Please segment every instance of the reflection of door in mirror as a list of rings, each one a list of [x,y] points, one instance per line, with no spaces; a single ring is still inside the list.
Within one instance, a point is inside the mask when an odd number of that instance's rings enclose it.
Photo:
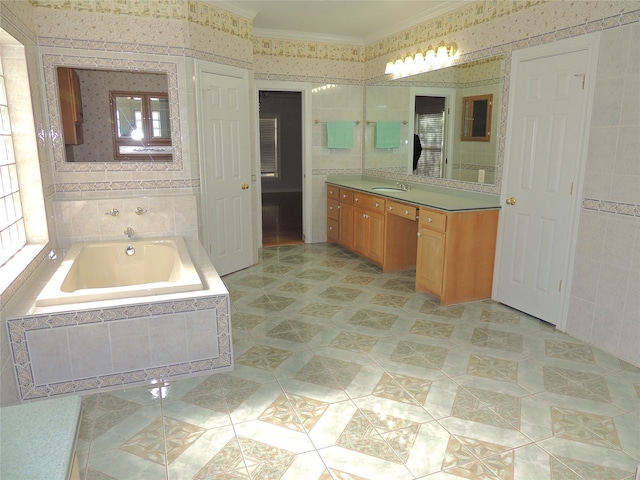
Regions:
[[[491,133],[491,117],[493,98],[491,93],[486,95],[470,96],[463,98],[463,111],[461,141],[482,141],[489,142]]]
[[[114,130],[114,150],[116,159],[137,161],[141,156],[146,160],[155,160],[166,161],[171,155],[171,146],[168,101],[168,95],[161,93],[119,92],[111,92],[110,93],[110,100],[112,108],[112,123]]]
[[[440,178],[444,176],[446,158],[444,145],[445,131],[445,97],[425,96],[415,96],[415,120],[414,125],[415,133],[420,140],[421,151],[418,158],[414,158],[413,173],[417,175],[423,175],[431,177]]]

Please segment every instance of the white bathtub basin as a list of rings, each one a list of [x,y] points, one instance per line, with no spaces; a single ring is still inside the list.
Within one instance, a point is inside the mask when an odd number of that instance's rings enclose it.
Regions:
[[[202,290],[203,284],[194,266],[183,238],[176,238],[141,240],[126,242],[117,241],[72,245],[60,266],[35,301],[37,307],[69,304],[85,302]],[[135,249],[134,255],[127,255],[126,250],[129,245]]]

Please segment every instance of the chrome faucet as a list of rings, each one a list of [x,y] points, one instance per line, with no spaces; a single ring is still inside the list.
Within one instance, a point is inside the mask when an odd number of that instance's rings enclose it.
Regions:
[[[124,235],[128,238],[132,238],[134,234],[134,230],[130,227],[127,227],[124,231]]]
[[[396,187],[399,188],[404,191],[411,191],[412,187],[413,186],[409,183],[405,184],[400,182],[396,182]]]

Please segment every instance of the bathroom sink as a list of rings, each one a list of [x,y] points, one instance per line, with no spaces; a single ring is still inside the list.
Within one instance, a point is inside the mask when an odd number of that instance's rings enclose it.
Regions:
[[[406,190],[396,187],[378,186],[380,187],[372,187],[371,190],[382,192],[406,192]]]

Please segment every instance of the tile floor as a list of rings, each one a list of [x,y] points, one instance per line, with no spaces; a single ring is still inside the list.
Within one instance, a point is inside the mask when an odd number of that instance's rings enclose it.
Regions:
[[[78,452],[84,480],[131,479],[300,479],[304,480],[417,479],[631,480],[640,458],[640,370],[528,316],[490,301],[442,307],[429,295],[414,293],[413,272],[383,274],[378,268],[334,245],[318,244],[264,248],[260,264],[224,278],[231,293],[235,365],[233,373],[198,377],[85,397]]]

